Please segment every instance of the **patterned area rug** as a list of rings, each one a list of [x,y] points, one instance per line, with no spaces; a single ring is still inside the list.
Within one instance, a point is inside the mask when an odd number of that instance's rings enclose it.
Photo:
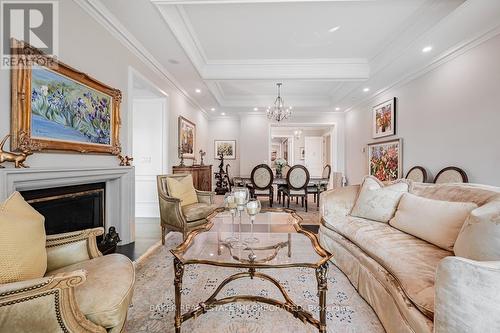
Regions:
[[[174,332],[174,314],[173,257],[168,250],[180,244],[181,236],[177,233],[170,233],[167,237],[165,246],[158,246],[137,263],[137,279],[133,302],[129,310],[125,332],[138,333]],[[240,302],[220,307],[198,317],[187,321],[182,326],[182,332],[199,333],[257,333],[278,332],[301,333],[318,332],[312,325],[303,323],[284,310],[253,302]],[[327,319],[328,333],[376,333],[384,331],[377,317],[369,305],[360,297],[344,275],[334,265],[330,265],[328,281],[327,308]],[[188,265],[185,270],[182,291],[183,311],[208,298],[225,277],[236,272],[236,269],[219,268],[202,265]],[[315,273],[313,269],[295,269],[265,270],[269,274],[279,280],[295,302],[311,312],[318,318],[317,306],[318,302]],[[219,295],[226,297],[238,294],[249,294],[275,298],[279,300],[284,299],[272,283],[257,279],[252,280],[246,279],[237,280],[226,286]]]

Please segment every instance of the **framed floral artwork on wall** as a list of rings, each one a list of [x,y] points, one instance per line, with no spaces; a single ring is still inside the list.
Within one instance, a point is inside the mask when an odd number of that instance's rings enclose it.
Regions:
[[[47,151],[74,151],[82,153],[107,153],[118,155],[121,150],[119,140],[121,92],[106,85],[44,54],[40,51],[21,41],[13,40],[13,48],[16,52],[15,56],[20,65],[12,68],[11,147],[16,150]]]
[[[215,140],[214,143],[214,150],[215,156],[213,157],[217,160],[222,153],[225,159],[230,159],[228,160],[236,159],[236,141],[234,140]]]
[[[185,159],[195,159],[195,154],[196,132],[196,125],[192,122],[181,116],[179,116],[178,121],[178,136],[179,158],[181,153]]]
[[[368,145],[368,152],[369,174],[377,178],[381,181],[392,181],[403,177],[402,174],[402,139],[395,139],[395,140],[373,143]]]
[[[378,106],[373,107],[372,114],[373,134],[373,138],[379,138],[394,135],[396,134],[396,97],[389,100],[377,105]]]

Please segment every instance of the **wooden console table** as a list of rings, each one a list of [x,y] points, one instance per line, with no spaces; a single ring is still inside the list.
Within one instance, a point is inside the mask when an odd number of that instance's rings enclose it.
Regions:
[[[183,166],[185,167],[177,166],[173,166],[173,174],[180,173],[190,173],[192,176],[195,189],[205,191],[212,191],[212,165],[206,165],[202,166]]]

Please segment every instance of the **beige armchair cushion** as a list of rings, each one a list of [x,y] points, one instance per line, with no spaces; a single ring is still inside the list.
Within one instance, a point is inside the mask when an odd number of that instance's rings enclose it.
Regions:
[[[133,264],[127,257],[117,254],[106,255],[64,267],[54,271],[48,272],[47,276],[62,272],[69,272],[81,269],[86,270],[88,274],[85,282],[75,288],[75,294],[78,305],[83,314],[91,321],[98,325],[108,328],[121,327],[126,318],[128,307],[131,301],[135,277],[135,272]]]
[[[500,200],[494,200],[472,211],[464,224],[462,229],[459,234],[454,247],[454,251],[457,256],[480,261],[500,261]]]
[[[390,220],[389,224],[394,227],[406,233],[410,234],[449,251],[453,251],[453,247],[460,231],[466,219],[472,210],[478,207],[475,203],[459,202],[452,202],[436,200],[420,197],[406,192],[402,197],[394,218]]]
[[[355,204],[351,212],[352,216],[358,217],[380,222],[388,223],[389,221],[394,215],[399,202],[403,194],[409,191],[409,182],[405,180],[400,180],[392,183],[386,186],[373,176],[367,176],[364,180],[359,193]]]
[[[181,206],[189,205],[198,202],[198,200],[195,189],[193,183],[192,175],[187,175],[182,178],[178,178],[168,177],[167,180],[168,191],[170,196],[177,198],[181,200]]]
[[[45,248],[46,238],[44,226],[44,217],[28,204],[18,192],[14,192],[0,207],[0,242],[1,246],[0,257],[0,263],[2,268],[0,271],[0,284],[8,283],[43,277],[47,267],[47,256]]]
[[[182,207],[182,212],[185,217],[187,222],[191,222],[203,219],[205,219],[213,212],[219,207],[215,204],[195,203]]]

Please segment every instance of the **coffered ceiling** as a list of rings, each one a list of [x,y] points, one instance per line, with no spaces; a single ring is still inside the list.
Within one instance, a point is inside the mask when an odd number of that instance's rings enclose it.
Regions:
[[[350,0],[312,1],[284,0],[147,0],[129,1],[130,5],[124,6],[122,0],[107,0],[100,3],[107,9],[107,15],[120,22],[129,34],[133,36],[165,71],[173,75],[186,94],[211,115],[218,115],[222,112],[229,115],[244,112],[264,112],[266,107],[272,104],[276,96],[276,82],[283,82],[283,95],[287,104],[297,113],[334,112],[345,111],[401,81],[416,75],[489,36],[499,33],[500,19],[500,0],[468,1],[458,0]],[[421,50],[426,47],[432,47],[428,53]],[[94,3],[98,0],[83,0]]]

